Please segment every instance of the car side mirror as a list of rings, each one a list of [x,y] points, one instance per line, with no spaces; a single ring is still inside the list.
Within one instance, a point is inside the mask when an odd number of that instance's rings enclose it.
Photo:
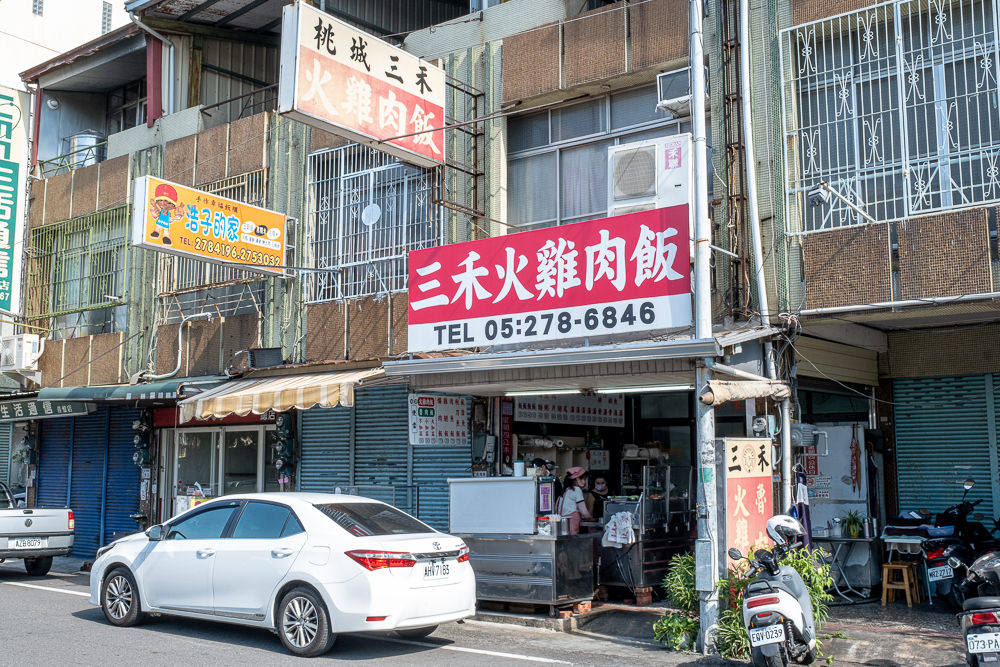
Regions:
[[[736,548],[731,548],[727,551],[730,558],[737,561],[742,559],[743,556],[740,550]]]
[[[149,541],[162,541],[164,538],[164,526],[159,524],[151,527],[145,531],[146,536],[148,537]]]

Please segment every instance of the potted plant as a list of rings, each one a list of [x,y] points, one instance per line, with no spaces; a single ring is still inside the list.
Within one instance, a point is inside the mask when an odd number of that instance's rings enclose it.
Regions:
[[[862,534],[863,528],[863,521],[860,513],[856,510],[849,510],[841,522],[844,532],[851,538],[858,538]]]

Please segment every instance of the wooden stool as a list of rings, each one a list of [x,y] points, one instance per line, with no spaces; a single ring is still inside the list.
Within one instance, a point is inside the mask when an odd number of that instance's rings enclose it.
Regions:
[[[909,563],[903,562],[882,564],[882,585],[883,589],[881,602],[884,607],[887,601],[891,602],[895,601],[895,594],[897,590],[904,591],[908,607],[912,607],[913,598],[919,595],[916,589],[917,582],[915,576],[911,576],[913,569]],[[900,577],[895,577],[893,573],[899,573]]]
[[[914,602],[919,604],[922,598],[921,591],[920,563],[916,561],[903,561],[909,566],[910,570],[909,574],[914,594]]]

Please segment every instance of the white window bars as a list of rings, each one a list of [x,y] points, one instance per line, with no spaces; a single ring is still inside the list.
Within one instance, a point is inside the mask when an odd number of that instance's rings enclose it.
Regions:
[[[401,291],[407,289],[407,255],[408,251],[441,244],[442,234],[442,208],[434,204],[434,172],[401,163],[396,158],[371,148],[353,145],[318,152],[309,156],[307,248],[309,266],[335,270],[305,273],[306,299],[311,302],[352,298]]]
[[[787,231],[792,235],[866,223],[865,219],[836,197],[828,205],[809,207],[807,193],[823,180],[878,221],[900,220],[909,216],[1000,201],[1000,111],[997,75],[1000,68],[997,34],[998,0],[920,0],[916,2],[894,1],[788,29],[780,33]]]

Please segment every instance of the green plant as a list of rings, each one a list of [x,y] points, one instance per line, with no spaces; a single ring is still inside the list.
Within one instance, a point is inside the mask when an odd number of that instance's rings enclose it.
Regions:
[[[699,601],[698,594],[695,588],[695,554],[678,554],[671,558],[668,571],[662,582],[662,586],[667,598],[672,605],[682,611],[698,614],[699,608]]]
[[[860,512],[856,510],[849,510],[841,522],[844,530],[850,537],[858,537],[861,533],[863,529],[863,521]]]
[[[669,612],[653,624],[655,642],[666,645],[674,650],[692,650],[699,631],[700,624],[697,615],[684,611],[667,611]]]

